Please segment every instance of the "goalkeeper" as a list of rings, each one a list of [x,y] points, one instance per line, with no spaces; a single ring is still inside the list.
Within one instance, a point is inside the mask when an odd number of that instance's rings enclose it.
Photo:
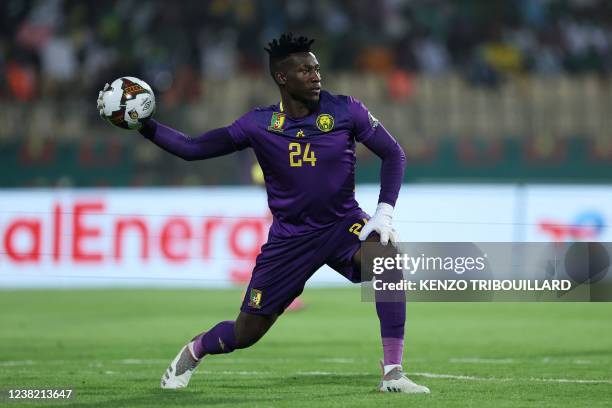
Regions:
[[[200,160],[224,155],[247,148],[252,148],[263,171],[269,206],[273,216],[268,238],[257,258],[249,285],[236,320],[223,321],[196,336],[183,347],[162,376],[161,388],[181,388],[187,386],[193,372],[206,355],[230,353],[235,350],[249,347],[261,339],[291,302],[301,294],[308,279],[323,265],[328,265],[356,284],[369,276],[360,272],[361,242],[366,240],[380,242],[382,249],[389,250],[388,242],[396,243],[397,237],[392,225],[392,214],[403,179],[405,156],[402,148],[361,102],[349,96],[334,95],[322,90],[319,63],[310,48],[314,40],[285,34],[272,41],[268,46],[270,72],[280,92],[280,103],[253,109],[229,126],[211,130],[195,138],[189,137],[152,119],[146,120],[140,131],[149,140],[170,153],[188,160]],[[429,393],[429,389],[408,379],[402,369],[403,342],[406,307],[403,292],[400,299],[390,302],[376,301],[383,349],[383,372],[379,390],[385,392]],[[355,182],[356,142],[362,143],[382,159],[381,186],[377,209],[371,218],[361,210],[354,197]]]

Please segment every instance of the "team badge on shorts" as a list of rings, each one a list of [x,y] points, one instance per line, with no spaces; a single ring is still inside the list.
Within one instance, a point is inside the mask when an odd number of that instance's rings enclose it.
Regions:
[[[256,289],[251,289],[251,291],[249,297],[249,301],[248,306],[253,308],[260,309],[261,307],[262,292],[260,290]]]
[[[331,115],[327,114],[321,114],[317,117],[316,121],[316,125],[318,129],[324,132],[328,132],[332,130],[334,126],[334,119]]]

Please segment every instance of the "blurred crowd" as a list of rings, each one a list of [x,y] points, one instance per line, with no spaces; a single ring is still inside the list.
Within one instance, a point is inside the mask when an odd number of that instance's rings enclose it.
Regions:
[[[322,67],[326,88],[363,99],[401,143],[409,156],[409,177],[430,179],[484,178],[507,179],[554,179],[581,176],[598,180],[611,174],[612,154],[610,105],[612,98],[612,0],[173,0],[4,0],[0,2],[0,142],[0,186],[221,184],[250,182],[252,157],[245,153],[187,165],[151,145],[111,127],[98,118],[93,102],[103,84],[125,74],[140,77],[152,85],[158,100],[157,118],[190,134],[227,124],[255,105],[271,103],[279,96],[268,75],[266,43],[285,31],[316,38],[314,49]],[[379,162],[366,151],[359,151],[361,167],[357,182],[378,180]]]
[[[238,74],[261,76],[267,73],[266,55],[263,48],[267,41],[285,30],[316,37],[316,51],[325,71],[355,71],[387,74],[396,70],[433,76],[455,71],[472,84],[495,87],[508,76],[526,73],[541,75],[594,73],[605,76],[612,72],[612,2],[608,0],[372,0],[182,0],[170,2],[162,0],[37,0],[3,0],[0,7],[0,96],[8,100],[28,101],[40,98],[60,99],[76,95],[91,95],[108,80],[127,73],[147,79],[158,92],[166,93],[166,102],[195,100],[200,96],[198,84],[201,79],[218,80],[229,79]]]

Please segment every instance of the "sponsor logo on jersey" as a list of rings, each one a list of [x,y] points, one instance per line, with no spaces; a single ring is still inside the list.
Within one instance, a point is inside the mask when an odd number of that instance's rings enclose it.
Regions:
[[[321,114],[317,117],[316,121],[316,125],[318,129],[324,132],[328,132],[332,130],[334,126],[334,118],[329,114]]]
[[[284,113],[274,112],[271,118],[270,125],[268,126],[268,130],[281,132],[283,131],[283,127],[285,120],[286,115]]]
[[[261,308],[262,292],[259,290],[255,289],[251,289],[251,290],[249,298],[249,302],[248,306],[254,308],[259,309]]]
[[[296,134],[296,138],[301,138],[305,137],[305,134],[301,128]]]

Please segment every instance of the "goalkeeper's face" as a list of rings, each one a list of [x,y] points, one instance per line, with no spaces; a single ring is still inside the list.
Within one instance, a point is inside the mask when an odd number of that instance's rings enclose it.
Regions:
[[[309,52],[291,54],[284,63],[285,85],[286,90],[291,97],[311,106],[318,104],[321,87],[321,78],[319,64],[314,54]]]

